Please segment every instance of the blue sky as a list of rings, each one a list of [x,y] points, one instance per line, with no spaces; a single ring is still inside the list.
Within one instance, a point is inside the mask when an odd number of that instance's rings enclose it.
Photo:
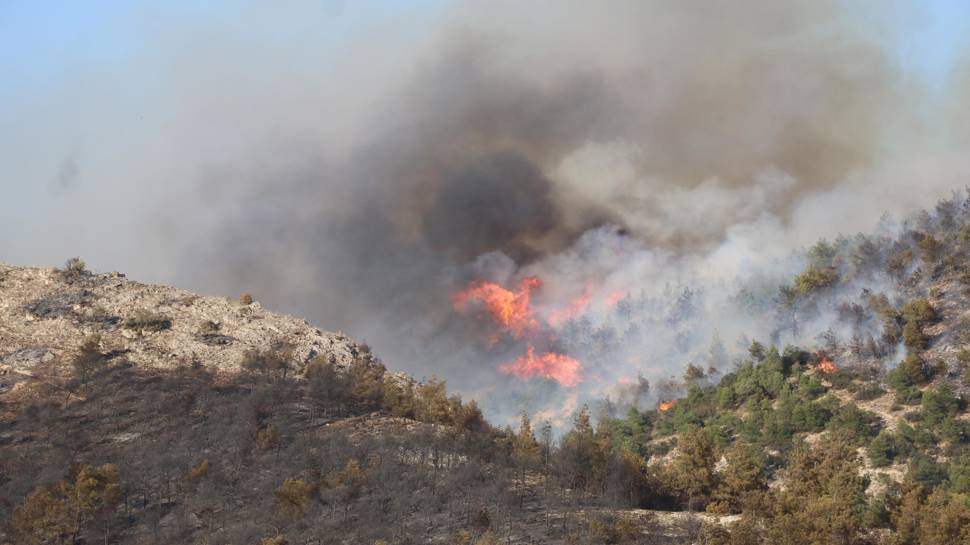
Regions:
[[[11,99],[10,93],[56,84],[58,75],[70,66],[105,63],[122,60],[130,49],[141,37],[137,34],[151,24],[151,17],[176,15],[180,18],[223,21],[230,20],[243,3],[220,0],[205,2],[165,2],[164,14],[158,12],[160,3],[137,1],[88,0],[84,2],[60,1],[0,0],[0,87],[5,93],[0,98]],[[899,37],[894,44],[902,67],[927,77],[933,82],[941,83],[963,49],[967,47],[970,34],[970,2],[963,0],[930,0],[915,2],[900,2],[897,16],[903,23],[907,19],[917,18],[916,31]],[[320,35],[338,39],[353,33],[363,22],[374,19],[401,17],[402,21],[439,12],[454,2],[447,0],[360,2],[321,0],[309,3],[314,9],[300,11],[319,14],[316,18],[289,20],[282,30],[309,26]],[[865,6],[892,6],[888,1]]]
[[[278,18],[268,20],[245,16],[258,10],[265,4],[224,0],[201,2],[178,1],[168,2],[89,0],[83,2],[61,1],[0,0],[0,104],[15,104],[18,98],[56,86],[65,71],[87,66],[99,67],[123,64],[134,48],[147,46],[145,32],[150,30],[154,22],[171,27],[190,21],[247,26],[246,31],[265,37],[292,39],[302,33],[313,33],[316,46],[350,37],[364,24],[377,20],[400,19],[404,22],[437,13],[450,3],[444,0],[361,2],[326,0],[301,3],[300,18],[286,19],[286,9],[273,10]]]
[[[963,0],[931,0],[917,3],[924,14],[917,32],[901,37],[897,47],[900,62],[904,68],[915,71],[925,76],[932,85],[944,84],[949,71],[970,44],[970,2]]]
[[[266,78],[272,100],[277,55],[295,61],[276,75],[292,79],[291,87],[298,87],[306,71],[326,72],[330,64],[355,60],[341,44],[387,45],[381,32],[389,28],[422,37],[459,2],[446,0],[364,2],[351,0],[307,0],[297,4],[221,0],[150,2],[138,0],[88,0],[82,1],[0,0],[0,159],[0,257],[20,238],[16,232],[40,217],[58,214],[47,208],[59,203],[48,182],[75,159],[88,174],[116,159],[120,165],[126,150],[118,151],[103,143],[113,127],[125,143],[130,127],[154,137],[169,120],[150,115],[152,106],[165,113],[163,100],[176,100],[179,89],[163,78],[178,78],[168,65],[155,70],[153,63],[171,62],[163,53],[171,53],[172,59],[197,54],[192,44],[205,44],[218,54],[218,46],[234,47],[244,40],[244,54],[259,56],[268,44],[273,51],[254,63],[243,55],[229,85],[245,83],[247,78]],[[849,3],[851,16],[876,40],[890,50],[907,77],[940,91],[948,89],[948,76],[955,63],[964,62],[970,41],[970,0],[897,1],[859,0]],[[225,72],[211,73],[205,57],[189,68],[203,68],[192,77],[210,77],[220,86]],[[41,253],[22,253],[35,244],[20,242],[19,260],[33,262],[41,260]],[[171,138],[142,141],[152,152],[182,137]],[[394,65],[406,52],[388,51],[386,63]],[[75,244],[96,246],[102,242],[94,235]],[[383,82],[360,77],[356,81],[376,87]],[[260,65],[260,73],[247,70],[251,65]]]

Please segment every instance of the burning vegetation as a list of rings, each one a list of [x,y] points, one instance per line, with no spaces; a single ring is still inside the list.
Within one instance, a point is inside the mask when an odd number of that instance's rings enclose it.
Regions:
[[[582,380],[580,363],[575,359],[563,354],[552,352],[547,352],[536,355],[534,347],[530,344],[526,349],[526,353],[520,356],[513,361],[499,366],[498,370],[503,373],[510,374],[525,379],[539,377],[554,380],[562,386],[571,387],[578,385]]]
[[[453,298],[453,305],[456,311],[466,311],[474,307],[476,303],[491,317],[493,321],[514,338],[520,338],[528,333],[537,329],[539,324],[531,307],[531,292],[541,286],[540,280],[534,276],[529,276],[520,281],[515,291],[507,289],[493,282],[481,281],[474,282],[467,288],[457,293]]]
[[[526,351],[514,360],[500,365],[497,371],[526,380],[536,377],[555,381],[562,387],[576,387],[582,380],[581,365],[578,360],[550,349],[537,353],[535,346],[544,343],[554,343],[555,336],[542,333],[551,329],[552,323],[540,324],[532,305],[532,291],[541,287],[541,282],[535,275],[521,279],[514,292],[495,283],[481,280],[473,282],[465,289],[453,296],[453,307],[458,312],[470,312],[477,308],[482,310],[501,331],[490,335],[490,344],[495,345],[503,333],[514,339],[527,338]],[[590,296],[588,289],[582,296],[561,312],[553,314],[566,319],[585,310]]]
[[[662,400],[658,405],[658,410],[662,412],[666,412],[673,408],[676,404],[676,400]]]
[[[836,372],[837,368],[833,362],[827,356],[822,356],[817,365],[817,369],[824,374],[831,374]]]

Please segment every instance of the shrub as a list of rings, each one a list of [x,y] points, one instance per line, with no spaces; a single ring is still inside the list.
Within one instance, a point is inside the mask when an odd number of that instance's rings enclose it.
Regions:
[[[171,328],[172,324],[171,320],[165,316],[143,309],[139,309],[133,316],[126,319],[121,325],[127,329],[142,331],[152,331],[156,332],[165,330]]]
[[[98,518],[109,520],[121,497],[121,491],[118,481],[118,471],[111,464],[98,467],[86,465],[72,465],[69,478],[56,483],[36,488],[13,513],[11,527],[19,543],[55,543],[78,542],[84,529],[88,527],[91,521]]]
[[[202,478],[208,473],[210,466],[209,460],[205,458],[198,464],[190,468],[188,476],[190,480],[194,481]]]
[[[908,322],[903,326],[902,336],[904,344],[907,348],[914,350],[924,350],[928,347],[929,341],[920,324],[915,322]]]
[[[476,540],[475,545],[500,545],[501,541],[489,530],[480,536],[478,540]]]
[[[822,289],[830,287],[838,281],[839,277],[835,269],[831,267],[821,267],[811,266],[803,273],[795,277],[794,282],[794,289],[800,296],[805,296]]]
[[[279,373],[281,377],[285,379],[290,367],[291,349],[289,346],[284,346],[274,350],[249,350],[244,353],[241,367],[252,372],[261,373],[271,373],[275,372]]]
[[[946,383],[944,382],[936,387],[926,390],[922,396],[922,414],[924,422],[931,426],[939,426],[946,418],[954,416],[960,407],[957,399],[954,394],[953,389]]]
[[[883,395],[887,392],[877,384],[866,384],[857,391],[853,396],[855,400],[865,401],[875,399]]]
[[[872,437],[879,433],[881,426],[881,419],[873,413],[859,409],[856,405],[850,403],[840,408],[828,425],[829,429],[834,430],[844,430],[848,435],[857,439],[863,439]]]
[[[276,508],[280,514],[287,518],[294,519],[302,518],[305,514],[313,491],[312,487],[304,481],[299,479],[286,479],[275,493]]]
[[[247,306],[253,304],[254,300],[251,294],[247,292],[243,292],[239,297],[239,304]]]
[[[98,366],[105,361],[105,356],[101,353],[99,348],[101,340],[100,335],[93,334],[87,336],[83,341],[76,356],[72,359],[72,367],[76,377],[82,384],[86,383],[92,372],[96,370]]]
[[[957,357],[958,362],[961,375],[964,380],[970,381],[970,349],[963,348],[960,352]]]
[[[479,507],[471,516],[470,524],[473,528],[480,531],[484,531],[491,527],[491,517],[490,512],[487,507]]]
[[[260,449],[265,450],[270,450],[279,444],[280,435],[278,429],[274,423],[271,422],[259,427],[256,432],[256,442]]]
[[[895,435],[887,430],[883,430],[874,438],[868,447],[868,451],[869,457],[875,467],[884,467],[890,465],[900,454],[900,446]]]
[[[199,336],[204,336],[213,334],[217,334],[220,326],[216,323],[210,320],[206,320],[200,324],[197,332]]]
[[[904,388],[920,386],[926,382],[927,377],[924,369],[922,360],[917,355],[910,355],[905,359],[894,369],[889,374],[887,378],[890,385],[897,391]]]
[[[72,257],[66,261],[64,267],[61,271],[62,276],[66,279],[71,280],[80,278],[89,275],[90,273],[86,268],[85,262],[78,257]]]
[[[931,489],[939,485],[945,481],[948,475],[947,468],[924,455],[921,455],[914,458],[910,465],[908,472],[908,476],[922,485],[927,490]]]
[[[611,545],[634,542],[639,533],[635,523],[631,520],[627,518],[610,515],[600,515],[589,520],[589,531],[594,543],[602,543],[607,545]]]

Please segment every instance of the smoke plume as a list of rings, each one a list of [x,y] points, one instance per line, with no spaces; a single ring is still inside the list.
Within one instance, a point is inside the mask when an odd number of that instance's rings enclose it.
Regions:
[[[871,230],[885,211],[905,214],[962,185],[970,166],[957,151],[968,83],[931,96],[895,61],[888,42],[908,29],[874,3],[865,15],[838,2],[552,2],[464,4],[407,19],[372,20],[351,38],[318,38],[314,29],[294,22],[321,16],[310,8],[239,13],[238,21],[265,20],[268,30],[254,32],[231,22],[184,23],[180,13],[157,13],[152,31],[116,74],[68,73],[71,95],[48,113],[55,118],[28,128],[2,158],[26,179],[52,178],[43,209],[53,230],[72,234],[0,238],[14,258],[43,262],[82,252],[93,263],[211,293],[251,292],[265,304],[367,340],[390,368],[446,378],[451,388],[482,401],[490,416],[501,419],[525,410],[556,420],[595,396],[644,394],[643,378],[657,386],[691,362],[727,366],[746,338],[769,342],[776,325],[752,308],[806,264],[798,250],[820,238]],[[456,310],[452,298],[471,283],[485,280],[512,291],[528,275],[541,279],[530,300],[540,326],[529,339],[501,333],[481,312]],[[538,365],[544,353],[572,357],[581,364],[582,382],[548,380],[534,374],[503,372],[526,354]],[[139,90],[118,75],[159,85]],[[824,323],[801,334],[810,339]]]

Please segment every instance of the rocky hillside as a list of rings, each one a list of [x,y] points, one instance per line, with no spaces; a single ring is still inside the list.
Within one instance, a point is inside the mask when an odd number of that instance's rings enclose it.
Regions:
[[[246,351],[285,343],[289,346],[295,371],[300,372],[317,356],[323,355],[339,365],[348,365],[359,353],[360,347],[344,335],[320,331],[302,320],[267,311],[257,302],[242,297],[240,301],[200,296],[166,286],[143,284],[129,280],[121,273],[91,274],[81,269],[73,271],[14,267],[0,264],[0,368],[16,372],[32,372],[41,363],[65,358],[77,351],[88,336],[99,335],[100,348],[142,367],[171,367],[196,362],[216,371],[237,371]]]
[[[266,311],[258,302],[203,297],[168,287],[137,283],[118,273],[92,274],[73,260],[61,270],[0,265],[0,543],[225,543],[230,544],[335,543],[561,543],[613,537],[652,543],[689,542],[704,525],[732,517],[623,508],[562,489],[543,468],[552,451],[529,435],[527,464],[516,455],[516,434],[489,427],[475,405],[446,394],[443,382],[418,383],[402,375],[387,373],[367,347],[336,333],[322,332],[304,321]]]
[[[820,242],[804,252],[804,270],[782,285],[742,286],[738,300],[776,324],[766,339],[748,340],[743,354],[724,364],[685,361],[684,376],[655,386],[663,402],[656,406],[605,400],[577,410],[571,427],[560,434],[524,415],[517,429],[497,429],[485,421],[475,402],[448,393],[442,380],[417,381],[387,371],[367,346],[264,309],[246,296],[237,301],[200,297],[166,287],[138,284],[118,274],[92,275],[76,260],[59,270],[0,267],[0,544],[130,543],[281,544],[567,544],[580,543],[936,545],[970,543],[970,200],[955,196],[929,212],[880,233]],[[649,399],[650,383],[632,384],[641,399]]]

